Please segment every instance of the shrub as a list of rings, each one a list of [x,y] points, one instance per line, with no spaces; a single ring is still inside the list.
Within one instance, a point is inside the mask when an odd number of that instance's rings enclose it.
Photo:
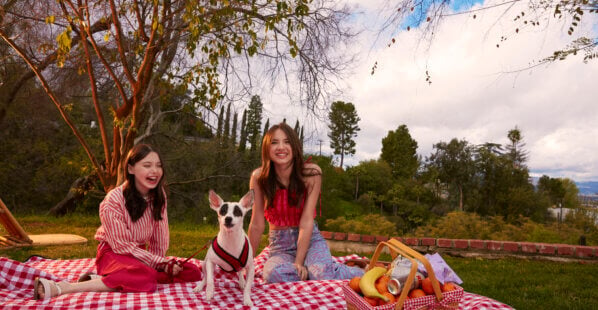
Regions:
[[[446,216],[445,216],[418,228],[415,232],[415,236],[420,237],[425,237],[459,239],[471,239],[538,242],[555,243],[578,244],[580,236],[584,235],[586,239],[586,245],[594,245],[598,244],[598,237],[596,225],[591,222],[584,221],[586,230],[575,227],[573,220],[560,223],[553,222],[545,224],[537,223],[526,217],[521,216],[510,223],[506,222],[501,216],[495,216],[483,218],[474,213],[460,212],[449,212]]]
[[[334,219],[330,219],[326,220],[326,229],[330,231],[349,232],[360,234],[372,235],[393,236],[397,235],[397,232],[395,228],[395,224],[386,219],[385,217],[377,214],[370,214],[351,220],[347,220],[343,217],[339,217]]]
[[[591,240],[591,243],[595,245],[598,244],[598,210],[591,208],[580,208],[568,213],[565,219],[565,223],[572,223],[570,224],[581,231],[581,235],[585,236],[586,241]]]
[[[316,206],[316,210],[320,224],[323,220],[326,224],[329,219],[333,219],[341,214],[349,220],[359,218],[362,213],[360,205],[347,201],[339,199],[335,197],[330,197],[326,199],[322,199],[322,203],[321,208],[319,200]],[[319,217],[320,213],[320,207],[322,212],[322,218]]]
[[[406,228],[409,227],[409,224],[403,216],[399,216],[391,215],[387,217],[390,222],[394,223],[396,229],[399,234],[404,234],[408,231],[410,230]]]
[[[480,216],[474,213],[469,213],[457,211],[445,214],[447,215],[428,224],[421,226],[416,229],[415,235],[424,237],[464,239],[476,238],[474,236],[489,236],[488,227],[481,220]]]

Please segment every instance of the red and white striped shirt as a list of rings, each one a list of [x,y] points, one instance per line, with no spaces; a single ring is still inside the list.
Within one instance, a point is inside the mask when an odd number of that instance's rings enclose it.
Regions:
[[[100,205],[99,210],[101,225],[98,229],[95,235],[95,239],[101,242],[103,241],[107,243],[115,253],[123,255],[130,254],[149,266],[155,268],[157,264],[166,261],[165,255],[169,245],[169,236],[168,221],[166,203],[162,211],[162,220],[156,222],[153,218],[151,206],[145,209],[144,215],[135,222],[133,222],[125,206],[125,199],[123,195],[123,189],[126,183],[115,188],[108,193]],[[139,247],[144,245],[148,245],[147,251]]]

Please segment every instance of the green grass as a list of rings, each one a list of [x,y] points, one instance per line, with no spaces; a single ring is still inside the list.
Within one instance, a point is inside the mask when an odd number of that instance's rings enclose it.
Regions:
[[[598,263],[585,264],[513,259],[496,259],[462,258],[442,256],[461,278],[466,291],[489,297],[510,305],[517,309],[598,309],[598,295],[596,291],[598,284]],[[63,246],[28,247],[0,250],[0,256],[22,261],[33,255],[56,259],[90,258],[95,256],[97,244],[93,237],[100,223],[98,217],[75,215],[57,219],[43,216],[17,216],[19,222],[29,234],[62,233],[80,234],[89,240],[88,244]],[[187,257],[198,250],[217,233],[218,228],[214,226],[197,225],[187,222],[170,222],[171,242],[167,255]],[[261,248],[267,244],[267,236],[262,237]],[[202,259],[206,255],[204,250],[195,257]],[[390,260],[389,256],[382,255],[379,260]],[[370,257],[372,253],[357,253],[361,255]],[[0,235],[6,235],[5,231],[0,226]],[[334,255],[345,255],[350,253],[335,252]]]
[[[49,234],[56,233],[80,235],[88,239],[87,244],[75,245],[60,245],[23,247],[0,250],[0,256],[22,261],[33,255],[37,255],[48,258],[58,259],[90,258],[95,257],[98,243],[94,238],[95,233],[100,224],[99,217],[83,215],[70,215],[60,218],[24,215],[26,216],[17,216],[18,221],[26,232],[31,235],[36,234]],[[200,225],[187,222],[170,222],[170,245],[167,255],[171,256],[188,257],[200,249],[218,233],[218,227],[210,225]],[[199,259],[203,259],[206,255],[206,249],[194,256]],[[262,238],[261,248],[267,245],[267,235]],[[0,235],[7,235],[5,229],[0,224]]]
[[[464,281],[463,286],[466,291],[491,297],[512,306],[517,309],[598,309],[598,295],[595,290],[598,285],[598,264],[564,263],[548,261],[521,260],[512,258],[494,260],[467,258],[444,257],[447,262],[460,277]]]

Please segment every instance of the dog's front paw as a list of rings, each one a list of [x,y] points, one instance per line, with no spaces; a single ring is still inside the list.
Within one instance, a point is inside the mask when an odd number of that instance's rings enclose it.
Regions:
[[[214,290],[213,288],[211,289],[208,287],[206,290],[206,300],[209,302],[213,298],[214,294]]]
[[[193,290],[194,293],[200,293],[202,291],[205,284],[205,283],[206,282],[202,281],[197,284],[197,285]]]
[[[245,306],[249,306],[252,307],[253,305],[251,298],[249,296],[245,296],[243,301]]]

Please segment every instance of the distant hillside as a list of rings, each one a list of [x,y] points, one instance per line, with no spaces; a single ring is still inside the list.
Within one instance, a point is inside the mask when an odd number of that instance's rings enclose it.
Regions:
[[[587,182],[575,182],[579,190],[579,193],[584,195],[597,194],[598,194],[598,181],[591,181]]]

